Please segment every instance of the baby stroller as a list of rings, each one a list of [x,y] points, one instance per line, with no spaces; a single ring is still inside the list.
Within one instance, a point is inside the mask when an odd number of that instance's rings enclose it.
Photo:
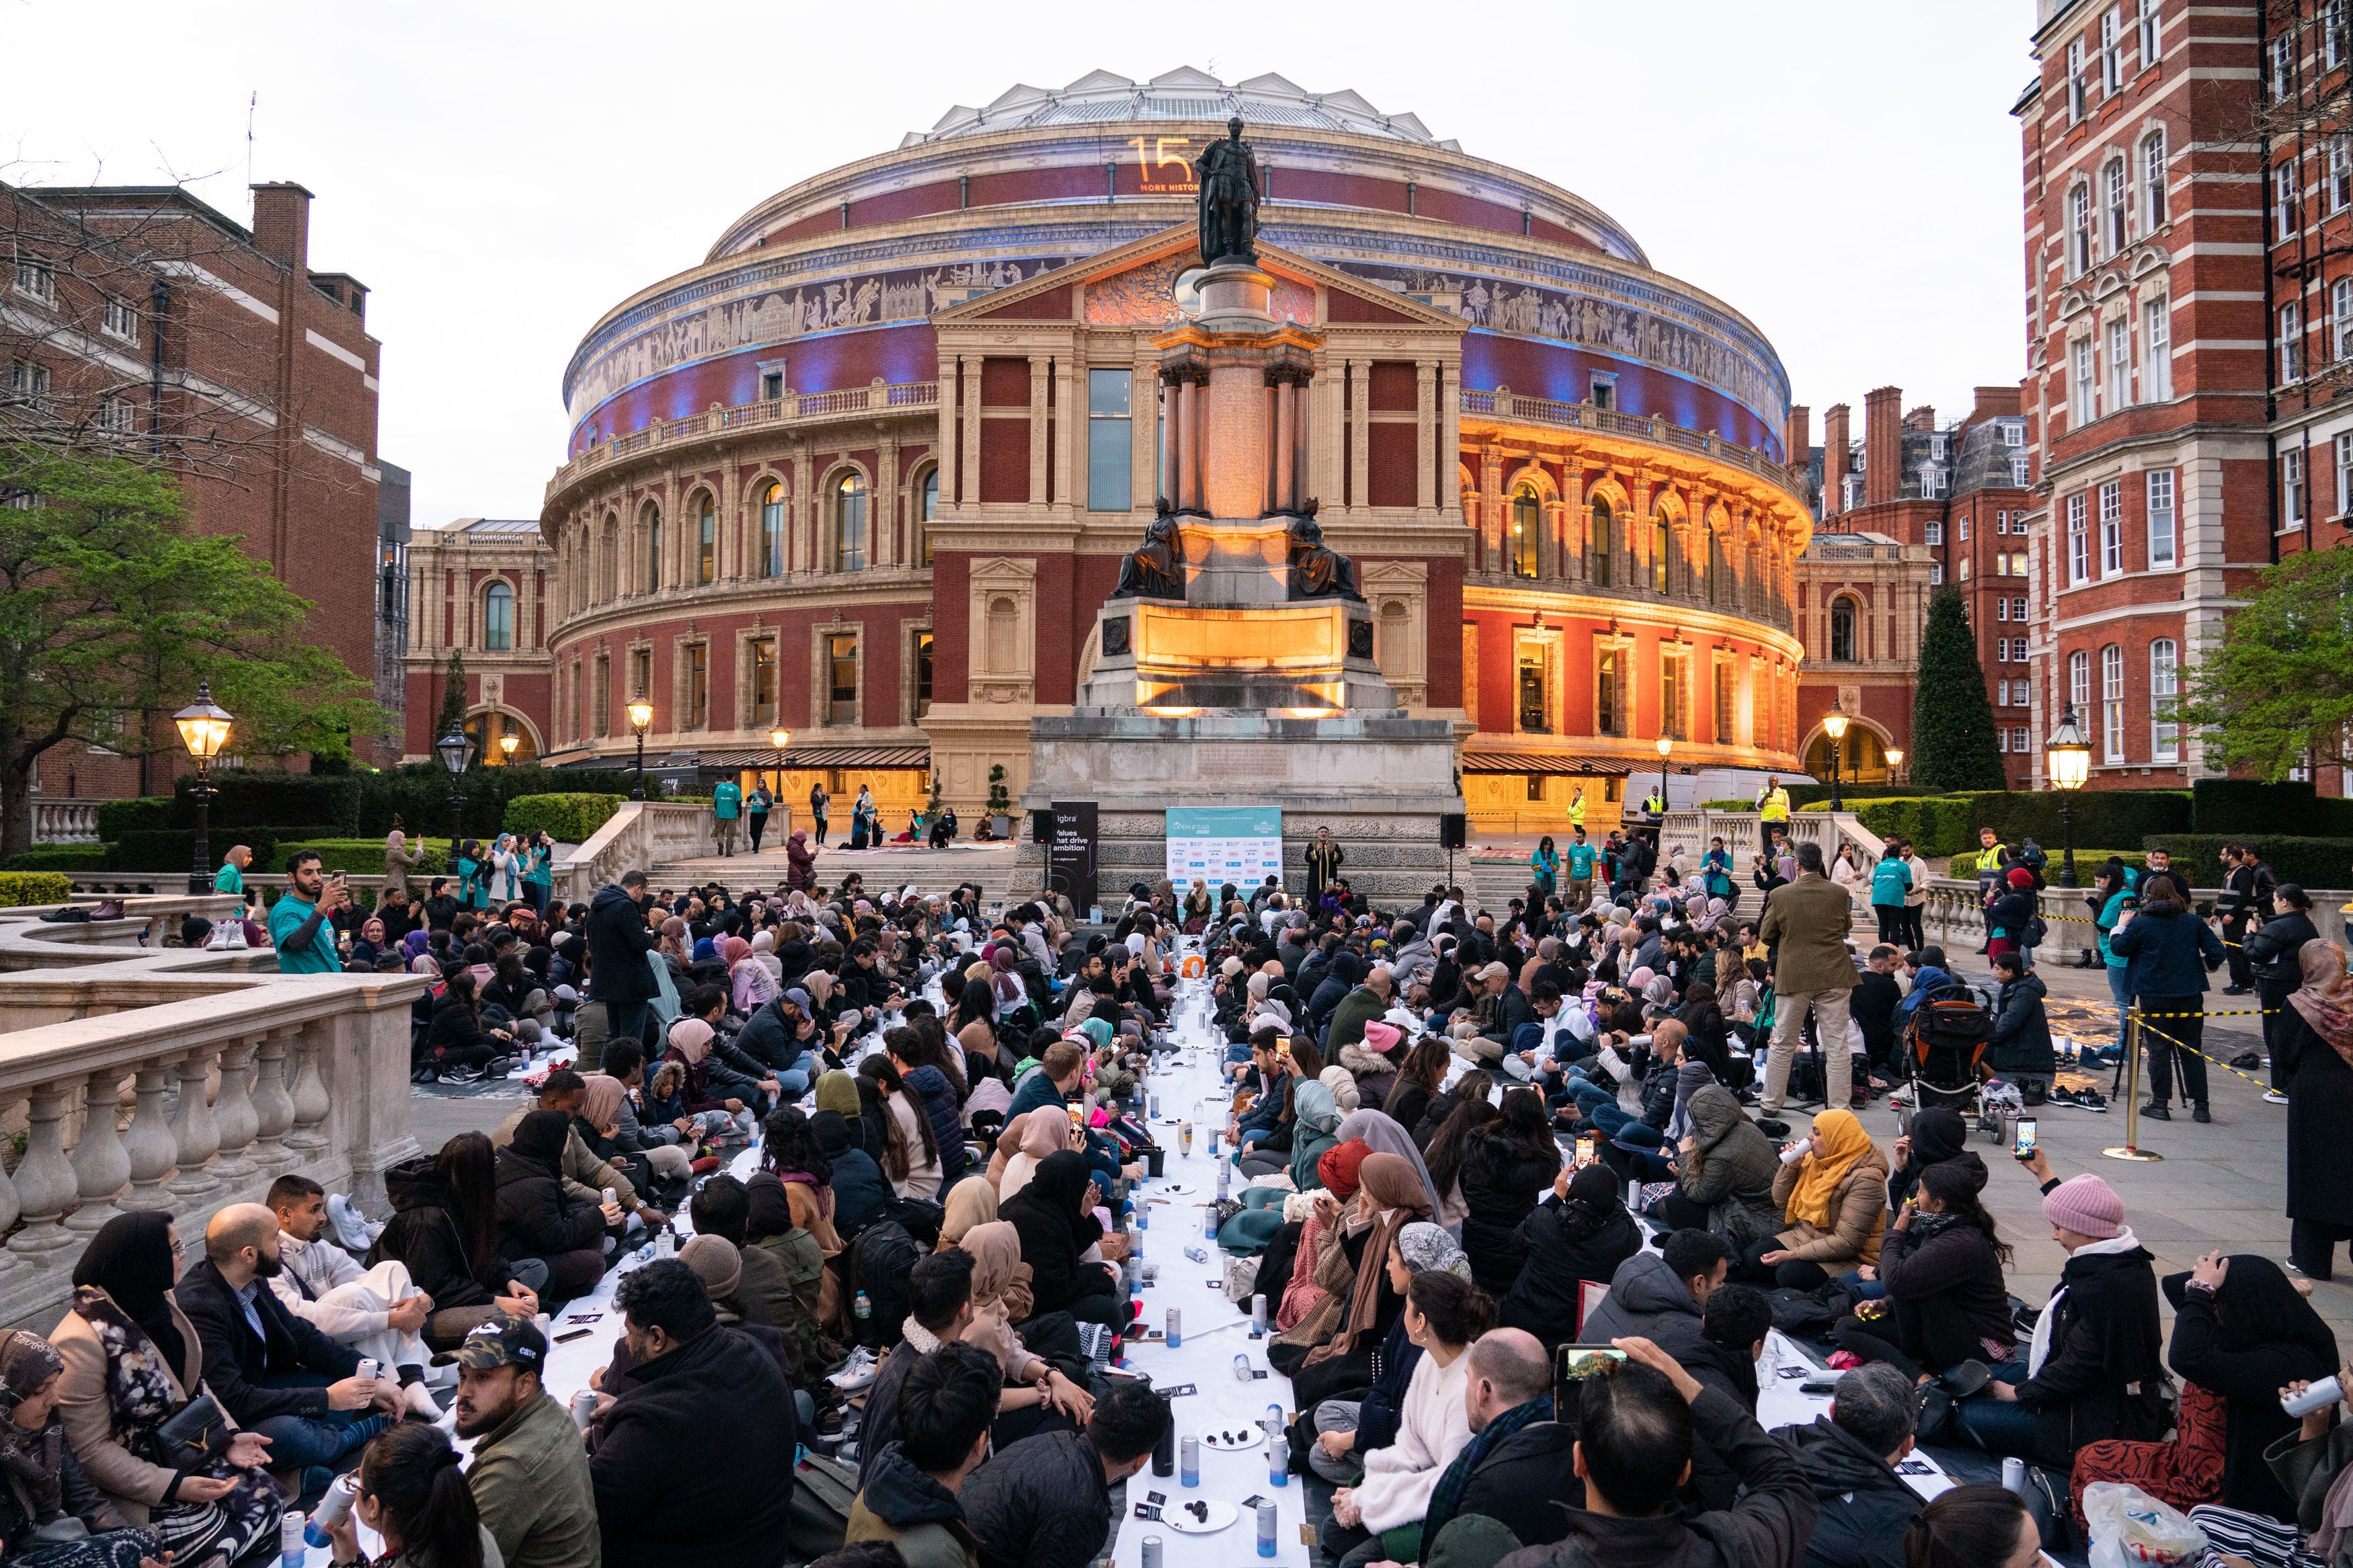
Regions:
[[[1989,1100],[1985,1089],[1989,1072],[1981,1065],[1994,1028],[1990,1012],[1974,988],[1957,981],[1936,985],[1919,997],[1898,1039],[1908,1080],[1899,1123],[1907,1131],[1911,1114],[1921,1109],[1938,1106],[1957,1110],[1995,1142],[2006,1141],[2016,1108],[2006,1100]]]

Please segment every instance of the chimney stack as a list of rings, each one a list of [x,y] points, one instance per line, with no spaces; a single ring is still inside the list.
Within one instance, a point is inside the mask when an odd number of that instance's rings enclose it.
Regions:
[[[2021,411],[2020,388],[2015,385],[1990,385],[1973,388],[1974,406],[1969,419],[1973,423],[1998,416],[2017,416]]]
[[[254,205],[253,231],[255,247],[264,254],[299,273],[307,273],[309,209],[313,194],[299,184],[282,182],[254,184],[251,188]]]
[[[1905,413],[1903,421],[1903,429],[1907,432],[1933,433],[1936,428],[1936,418],[1933,405],[1924,405]]]
[[[1785,426],[1785,462],[1802,470],[1809,463],[1810,445],[1810,410],[1804,405],[1791,405],[1788,410]]]
[[[1848,469],[1850,439],[1849,427],[1850,407],[1842,403],[1826,410],[1824,427],[1823,513],[1826,520],[1844,510],[1844,478]]]
[[[1887,385],[1866,394],[1864,445],[1865,468],[1864,504],[1878,505],[1900,499],[1902,478],[1901,388]]]

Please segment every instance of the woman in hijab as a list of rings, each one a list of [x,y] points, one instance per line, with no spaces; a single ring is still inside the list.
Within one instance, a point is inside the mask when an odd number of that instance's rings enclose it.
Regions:
[[[1343,1143],[1359,1140],[1366,1145],[1368,1152],[1393,1154],[1408,1161],[1422,1182],[1434,1211],[1440,1200],[1421,1153],[1401,1124],[1380,1110],[1359,1110],[1346,1115],[1337,1128],[1336,1138]]]
[[[2348,977],[2346,951],[2332,942],[2307,941],[2297,954],[2301,983],[2276,1017],[2274,1044],[2274,1079],[2288,1094],[2286,1215],[2292,1220],[2291,1259],[2301,1271],[2316,1280],[2331,1279],[2337,1244],[2353,1239],[2353,1150],[2348,1150],[2345,1131],[2353,1124],[2353,977]]]
[[[1306,1409],[1347,1389],[1369,1386],[1376,1373],[1375,1357],[1402,1309],[1403,1294],[1395,1288],[1387,1264],[1399,1232],[1410,1221],[1430,1218],[1428,1194],[1410,1164],[1396,1155],[1370,1154],[1359,1167],[1355,1222],[1343,1227],[1336,1245],[1351,1257],[1355,1276],[1337,1327],[1323,1344],[1308,1351],[1299,1369],[1292,1374],[1293,1398]],[[1329,1223],[1337,1211],[1336,1200],[1317,1203]]]
[[[999,1200],[997,1191],[985,1177],[975,1174],[956,1184],[946,1194],[937,1251],[944,1251],[960,1245],[971,1229],[997,1221]]]
[[[769,971],[754,958],[752,943],[740,936],[728,936],[721,945],[721,952],[729,971],[732,1012],[745,1017],[778,994]]]
[[[1504,1326],[1526,1330],[1551,1348],[1575,1342],[1582,1310],[1583,1281],[1609,1283],[1620,1265],[1641,1248],[1642,1232],[1620,1199],[1620,1184],[1607,1166],[1590,1163],[1574,1172],[1561,1171],[1553,1186],[1554,1202],[1539,1204],[1522,1223],[1514,1237],[1524,1250],[1525,1262],[1516,1279],[1498,1303],[1497,1321]]]
[[[1947,1106],[1922,1108],[1910,1120],[1905,1136],[1897,1138],[1892,1151],[1893,1171],[1887,1183],[1887,1206],[1892,1215],[1915,1192],[1921,1172],[1932,1164],[1955,1163],[1973,1177],[1976,1188],[1981,1192],[1989,1177],[1983,1160],[1967,1146],[1968,1127],[1961,1114]]]
[[[1784,1210],[1785,1230],[1750,1245],[1742,1260],[1742,1276],[1755,1282],[1802,1289],[1817,1289],[1835,1275],[1876,1263],[1888,1215],[1883,1202],[1887,1160],[1850,1110],[1828,1110],[1815,1116],[1808,1139],[1809,1151],[1799,1163],[1781,1164],[1774,1179],[1774,1200]]]
[[[1341,1116],[1331,1089],[1319,1079],[1293,1080],[1292,1090],[1293,1126],[1288,1169],[1294,1189],[1304,1192],[1317,1184],[1316,1161],[1337,1142],[1336,1130]]]
[[[429,952],[429,933],[422,930],[409,931],[402,940],[400,950],[411,973],[426,974],[438,980],[440,967]]]
[[[8,1483],[0,1489],[0,1537],[10,1544],[4,1561],[27,1568],[151,1568],[164,1549],[157,1531],[128,1527],[106,1497],[89,1480],[69,1446],[58,1410],[63,1369],[60,1353],[46,1341],[22,1330],[0,1333],[0,1470]]]
[[[1103,1265],[1083,1262],[1081,1256],[1103,1240],[1103,1229],[1092,1212],[1098,1199],[1085,1156],[1066,1148],[1043,1159],[1022,1191],[1000,1204],[999,1215],[1019,1232],[1022,1259],[1031,1270],[1034,1306],[1039,1313],[1068,1312],[1075,1319],[1119,1328],[1126,1322],[1132,1311],[1118,1291],[1114,1273]]]
[[[1497,1117],[1466,1140],[1459,1175],[1466,1213],[1461,1228],[1462,1244],[1471,1259],[1474,1280],[1499,1298],[1514,1283],[1525,1257],[1518,1229],[1561,1167],[1560,1152],[1539,1093],[1527,1088],[1514,1088],[1505,1092]]]
[[[1361,1100],[1356,1078],[1346,1068],[1336,1064],[1326,1068],[1318,1076],[1318,1079],[1332,1094],[1336,1107],[1343,1115],[1352,1113],[1359,1108]]]
[[[1013,1225],[999,1221],[976,1226],[958,1245],[975,1262],[971,1283],[972,1321],[959,1337],[964,1342],[987,1351],[998,1361],[1008,1393],[992,1433],[1001,1446],[1046,1431],[1076,1430],[1092,1414],[1093,1400],[1057,1369],[1051,1357],[1082,1358],[1076,1325],[1068,1313],[1035,1314],[1028,1266],[1021,1261],[1019,1235]]]
[[[58,1395],[66,1437],[79,1466],[121,1517],[152,1531],[179,1561],[197,1565],[232,1562],[276,1539],[282,1497],[266,1470],[267,1447],[248,1436],[233,1440],[225,1455],[192,1469],[166,1462],[154,1432],[205,1388],[199,1338],[171,1296],[181,1248],[172,1216],[154,1210],[117,1215],[98,1232],[75,1266],[73,1304],[49,1337],[63,1363]]]
[[[719,1097],[711,1086],[707,1063],[716,1034],[712,1026],[700,1017],[681,1017],[670,1028],[664,1062],[678,1064],[684,1075],[677,1095],[686,1113],[698,1121],[700,1131],[708,1136],[730,1133],[749,1141],[757,1120],[741,1099]]]
[[[1066,1110],[1057,1106],[1045,1106],[1025,1112],[1008,1131],[1015,1135],[1015,1149],[1007,1161],[1003,1173],[996,1188],[999,1203],[1015,1196],[1031,1180],[1039,1164],[1053,1154],[1072,1148],[1072,1125]]]
[[[648,1150],[625,1146],[622,1141],[621,1109],[627,1102],[627,1095],[617,1081],[599,1072],[584,1080],[583,1101],[572,1116],[572,1126],[592,1155],[626,1175],[639,1198],[649,1196],[657,1183],[657,1167]],[[691,1165],[681,1147],[667,1151],[678,1159],[663,1166],[691,1178]]]
[[[2255,1255],[2221,1256],[2219,1251],[2201,1257],[2193,1271],[2168,1276],[2160,1283],[2176,1313],[2168,1363],[2183,1379],[2221,1396],[2225,1411],[2221,1503],[2284,1521],[2295,1518],[2294,1500],[2264,1458],[2268,1447],[2296,1431],[2298,1420],[2281,1410],[2280,1390],[2293,1383],[2316,1382],[2337,1373],[2341,1364],[2335,1336],[2275,1262]]]
[[[622,1224],[617,1203],[598,1208],[576,1200],[568,1192],[560,1168],[570,1121],[560,1110],[537,1110],[523,1115],[509,1145],[497,1152],[494,1175],[502,1253],[509,1258],[539,1258],[550,1270],[545,1297],[560,1300],[587,1293],[605,1269],[602,1244],[608,1227]]]

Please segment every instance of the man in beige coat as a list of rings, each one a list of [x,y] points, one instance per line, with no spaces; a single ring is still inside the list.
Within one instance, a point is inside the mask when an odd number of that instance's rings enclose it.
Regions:
[[[1847,1108],[1851,1096],[1851,1058],[1847,1045],[1849,997],[1857,977],[1847,942],[1852,910],[1847,892],[1826,877],[1820,847],[1809,841],[1797,847],[1798,878],[1768,895],[1759,935],[1775,952],[1776,1017],[1758,1111],[1765,1118],[1778,1118],[1803,1021],[1810,1005],[1816,1016],[1826,1085],[1825,1104],[1831,1108]]]

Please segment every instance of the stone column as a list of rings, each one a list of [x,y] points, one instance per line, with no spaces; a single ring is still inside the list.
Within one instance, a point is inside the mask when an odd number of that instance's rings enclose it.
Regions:
[[[1369,508],[1369,408],[1370,362],[1364,362],[1354,366],[1350,441],[1348,453],[1351,511]]]
[[[1440,426],[1438,395],[1439,365],[1435,360],[1426,359],[1417,362],[1416,425],[1416,505],[1424,512],[1436,508],[1440,479],[1436,450],[1436,437]]]
[[[1049,360],[1044,355],[1031,355],[1029,359],[1030,390],[1028,502],[1034,507],[1044,505],[1046,496],[1048,453],[1048,407]]]
[[[878,438],[876,483],[874,489],[874,503],[879,518],[871,533],[874,550],[872,565],[898,565],[913,557],[901,548],[902,518],[899,441],[893,426]]]
[[[793,479],[786,517],[786,572],[810,570],[814,562],[813,460],[806,442],[797,443],[790,453]]]
[[[1180,436],[1182,418],[1181,374],[1174,369],[1164,369],[1158,373],[1158,385],[1162,389],[1163,405],[1155,412],[1159,425],[1160,481],[1155,496],[1164,496],[1174,505],[1181,506],[1182,479]]]
[[[124,1194],[132,1175],[131,1160],[116,1125],[118,1111],[117,1094],[123,1068],[115,1067],[94,1069],[84,1081],[84,1124],[72,1158],[79,1205],[66,1222],[68,1228],[79,1235],[93,1233],[119,1212],[115,1200]]]
[[[1271,385],[1275,403],[1273,497],[1276,509],[1289,510],[1296,507],[1296,426],[1295,398],[1298,388],[1289,373],[1270,372],[1268,379]]]
[[[1570,582],[1581,582],[1586,578],[1587,531],[1589,514],[1584,495],[1584,472],[1581,465],[1572,458],[1563,464],[1562,487],[1563,509],[1560,544],[1561,554],[1560,577]]]
[[[174,1171],[175,1142],[163,1109],[164,1094],[173,1076],[169,1062],[143,1062],[136,1069],[133,1118],[123,1140],[129,1157],[130,1192],[117,1202],[125,1209],[147,1210],[171,1207],[172,1198],[164,1185]]]
[[[1194,371],[1188,366],[1178,384],[1178,506],[1186,510],[1198,509],[1202,504],[1199,479],[1200,417],[1202,411],[1201,387]]]

